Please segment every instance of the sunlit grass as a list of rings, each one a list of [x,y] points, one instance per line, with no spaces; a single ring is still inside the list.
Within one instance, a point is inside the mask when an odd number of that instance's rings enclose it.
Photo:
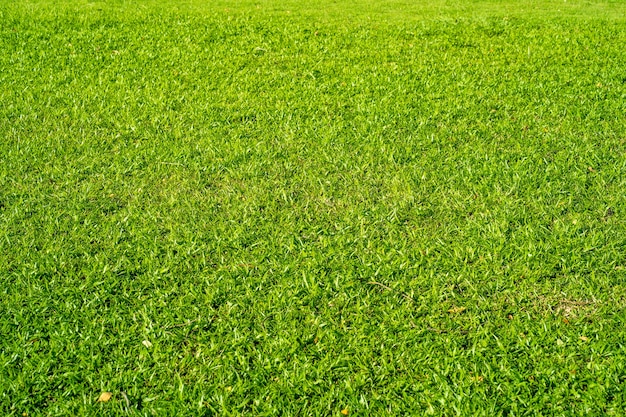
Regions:
[[[276,2],[224,2],[0,2],[0,409],[3,415],[340,415],[344,409],[351,415],[621,415],[625,401],[624,307],[626,303],[626,122],[626,6],[621,2],[546,1],[466,2]]]

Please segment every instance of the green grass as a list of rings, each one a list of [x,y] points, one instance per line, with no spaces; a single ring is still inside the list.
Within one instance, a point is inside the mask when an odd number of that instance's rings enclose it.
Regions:
[[[340,415],[346,408],[350,415],[623,415],[626,407],[626,48],[626,3],[619,1],[338,1],[94,2],[0,2],[0,413],[5,416],[68,415]],[[112,392],[111,401],[96,403],[101,392]]]

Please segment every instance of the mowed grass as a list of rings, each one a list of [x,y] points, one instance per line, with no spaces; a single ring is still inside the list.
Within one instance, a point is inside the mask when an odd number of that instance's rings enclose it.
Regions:
[[[626,121],[626,3],[605,1],[330,1],[261,0],[236,2],[0,2],[0,414],[7,416],[66,415],[446,415],[624,415],[626,404]],[[109,401],[96,402],[102,392],[113,394]]]

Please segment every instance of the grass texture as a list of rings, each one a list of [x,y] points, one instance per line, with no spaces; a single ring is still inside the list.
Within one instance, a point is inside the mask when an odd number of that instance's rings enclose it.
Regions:
[[[296,1],[263,0],[230,2],[118,1],[0,2],[0,413],[5,416],[68,415],[235,415],[332,416],[435,415],[440,416],[623,415],[626,405],[626,41],[626,3],[618,1],[547,0],[457,1],[342,0]]]

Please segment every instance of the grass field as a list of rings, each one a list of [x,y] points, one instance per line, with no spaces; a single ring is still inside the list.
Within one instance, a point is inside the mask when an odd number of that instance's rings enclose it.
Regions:
[[[442,416],[625,415],[626,403],[626,1],[567,0],[433,1],[370,0],[155,1],[0,1],[0,412],[3,416],[72,415],[239,415],[330,416],[437,415]]]

